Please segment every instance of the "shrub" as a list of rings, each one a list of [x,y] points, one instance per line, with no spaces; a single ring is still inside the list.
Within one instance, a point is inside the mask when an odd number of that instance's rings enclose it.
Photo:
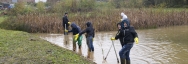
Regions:
[[[95,2],[97,1],[93,0],[80,0],[79,3],[79,9],[82,11],[91,11],[95,9],[95,5],[96,3]]]
[[[11,10],[7,13],[11,16],[13,15],[13,16],[26,14],[31,13],[35,11],[33,6],[28,5],[27,6],[25,2],[20,2],[16,3],[14,8],[13,9],[9,9]]]
[[[37,6],[37,12],[44,13],[45,11],[45,4],[42,2],[38,2],[36,8]]]
[[[16,3],[14,8],[10,10],[12,11],[9,13],[12,15],[24,14],[25,12],[24,13],[25,7],[25,3],[23,2],[19,2],[17,3]]]

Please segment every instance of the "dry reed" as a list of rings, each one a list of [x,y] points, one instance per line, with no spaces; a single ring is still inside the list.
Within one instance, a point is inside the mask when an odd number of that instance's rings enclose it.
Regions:
[[[166,12],[153,10],[151,9],[123,9],[119,10],[107,10],[109,11],[100,10],[92,12],[83,13],[70,13],[69,17],[68,17],[71,22],[75,22],[76,24],[82,28],[82,30],[86,27],[85,23],[88,21],[91,21],[96,31],[112,31],[117,30],[116,24],[119,22],[121,18],[120,13],[123,12],[126,14],[131,21],[130,20],[132,27],[133,25],[136,29],[155,28],[160,27],[164,27],[180,25],[187,25],[188,23],[188,12],[184,11],[178,11],[180,12],[174,11]],[[29,13],[31,14],[22,15],[18,15],[16,19],[15,17],[15,21],[19,23],[22,23],[25,24],[21,27],[27,27],[25,31],[29,32],[52,33],[61,33],[63,32],[62,23],[62,16],[60,16],[60,14],[51,13],[47,14],[39,14]]]

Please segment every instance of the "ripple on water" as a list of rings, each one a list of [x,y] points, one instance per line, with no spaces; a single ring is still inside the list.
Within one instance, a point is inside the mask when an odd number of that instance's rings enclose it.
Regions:
[[[131,62],[133,64],[187,64],[188,62],[188,50],[187,45],[178,44],[178,42],[176,42],[172,43],[171,40],[161,38],[163,37],[168,38],[169,38],[173,36],[169,36],[168,33],[164,32],[162,35],[163,32],[158,32],[162,30],[144,30],[142,31],[138,31],[139,37],[139,44],[135,44],[131,50],[130,54]],[[112,42],[110,39],[110,37],[114,37],[114,36],[116,32],[110,32],[100,33],[101,32],[97,33],[95,38],[94,39],[94,48],[95,46],[94,61],[98,64],[117,64],[117,59],[114,52],[114,51],[113,47],[110,52],[106,61],[103,60],[103,56],[106,56],[107,53],[112,43]],[[69,40],[70,40],[68,45],[65,45],[63,42],[64,37],[61,33],[61,35],[55,34],[49,34],[51,35],[43,36],[42,38],[52,43],[57,45],[71,50],[72,48],[72,35],[70,36],[69,34]],[[87,48],[85,36],[82,41],[82,55],[86,57],[87,55]],[[114,43],[116,48],[117,54],[121,48],[121,45],[120,45],[118,40],[117,39]],[[173,37],[179,37],[173,34],[174,35]],[[165,30],[169,31],[170,30],[164,29]],[[103,49],[103,53],[102,51],[101,49]],[[187,42],[183,43],[186,44]],[[103,44],[102,45],[102,46],[99,45]],[[118,56],[119,58],[119,55]]]

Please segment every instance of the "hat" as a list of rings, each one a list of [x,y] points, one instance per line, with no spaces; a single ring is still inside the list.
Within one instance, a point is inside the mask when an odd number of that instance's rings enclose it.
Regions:
[[[124,20],[128,18],[127,15],[126,16],[123,12],[121,13],[122,19],[123,20]]]

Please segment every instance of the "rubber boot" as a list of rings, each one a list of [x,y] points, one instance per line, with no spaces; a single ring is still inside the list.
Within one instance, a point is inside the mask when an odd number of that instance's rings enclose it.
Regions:
[[[73,51],[77,50],[76,49],[76,44],[77,43],[73,42]]]
[[[81,49],[81,45],[79,45],[79,49]]]
[[[87,58],[90,58],[90,50],[88,48],[88,53]]]
[[[82,49],[79,49],[78,54],[82,55]]]
[[[94,60],[94,52],[92,50],[90,53],[90,59],[93,60]]]
[[[130,60],[126,60],[126,64],[130,64]]]
[[[120,62],[121,60],[121,64],[125,64],[125,59],[122,59],[121,57]]]

